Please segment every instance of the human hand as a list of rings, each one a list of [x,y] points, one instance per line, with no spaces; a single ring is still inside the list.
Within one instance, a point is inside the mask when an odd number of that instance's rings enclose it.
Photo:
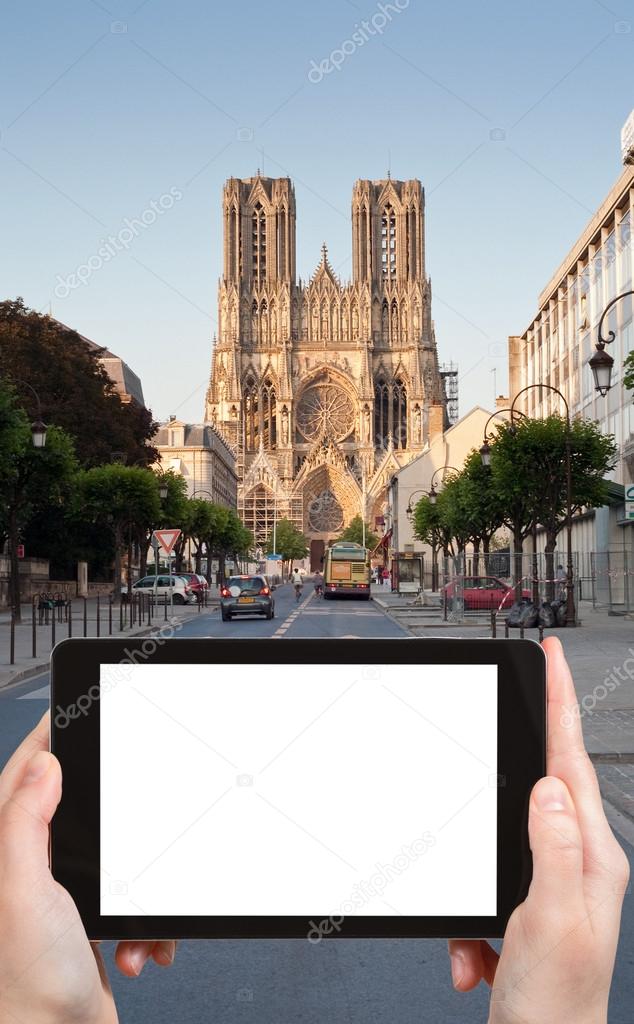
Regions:
[[[61,797],[62,778],[59,762],[49,751],[48,713],[13,755],[0,776],[0,1024],[117,1024],[117,1014],[105,969],[97,944],[90,944],[71,896],[51,877],[48,859],[48,827]],[[137,976],[150,956],[158,965],[168,965],[174,960],[175,942],[169,940],[157,942],[121,942],[116,953],[117,966],[127,977]]]
[[[474,989],[483,978],[492,988],[489,1024],[600,1024],[607,1021],[607,1007],[618,937],[622,903],[629,877],[629,862],[613,835],[604,813],[596,775],[585,750],[572,677],[558,638],[548,638],[543,644],[547,659],[548,724],[547,775],[533,788],[529,810],[529,836],[533,859],[533,877],[526,900],[514,911],[508,923],[500,957],[485,940],[450,940],[453,983],[460,992]]]

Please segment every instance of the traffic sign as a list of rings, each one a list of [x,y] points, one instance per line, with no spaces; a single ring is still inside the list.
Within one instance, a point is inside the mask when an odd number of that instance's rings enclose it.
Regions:
[[[281,554],[275,553],[270,553],[266,554],[266,559],[269,560],[276,560],[274,561],[282,560],[282,558]]]
[[[629,485],[625,487],[625,518],[628,520],[634,520],[634,485]]]
[[[157,540],[160,547],[164,554],[168,555],[172,552],[175,545],[182,532],[180,529],[165,529],[161,530],[155,530],[153,533],[153,538]]]

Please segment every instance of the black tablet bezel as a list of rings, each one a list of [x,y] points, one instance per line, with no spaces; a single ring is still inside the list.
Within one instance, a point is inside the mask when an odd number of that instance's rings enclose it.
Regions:
[[[351,640],[286,639],[278,644],[266,639],[171,639],[153,643],[149,637],[121,639],[70,639],[58,644],[51,657],[51,749],[63,765],[63,795],[51,828],[51,866],[54,876],[72,894],[90,939],[227,938],[307,938],[312,922],[304,917],[100,916],[100,718],[98,692],[100,666],[142,657],[143,663],[182,664],[280,663],[355,664],[496,664],[498,671],[498,713],[497,916],[488,917],[448,917],[368,916],[348,917],[327,935],[346,938],[501,937],[511,912],[526,896],[532,869],[527,827],[529,793],[537,780],[545,774],[546,742],[546,659],[540,646],[532,640],[443,639],[423,638]]]

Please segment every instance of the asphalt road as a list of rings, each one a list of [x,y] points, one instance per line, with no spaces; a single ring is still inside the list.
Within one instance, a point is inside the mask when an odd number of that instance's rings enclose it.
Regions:
[[[138,980],[123,979],[112,966],[112,944],[104,944],[122,1024],[198,1024],[212,1020],[216,1024],[277,1024],[300,1021],[304,1024],[407,1024],[423,1021],[457,1024],[486,1022],[488,1001],[484,986],[468,996],[453,991],[444,941],[430,940],[366,941],[332,940],[313,945],[303,940],[275,941],[182,942],[175,965],[167,971],[150,965]],[[288,585],[277,590],[275,620],[243,619],[223,624],[219,612],[202,614],[184,625],[180,636],[301,637],[396,637],[406,635],[403,629],[382,613],[374,603],[316,600],[308,584],[298,605]],[[45,675],[0,693],[0,764],[4,763],[12,750],[45,710],[49,678]],[[610,1024],[632,1024],[634,1017],[634,903],[631,894],[626,897],[622,934],[612,994]],[[634,848],[624,844],[634,869]]]

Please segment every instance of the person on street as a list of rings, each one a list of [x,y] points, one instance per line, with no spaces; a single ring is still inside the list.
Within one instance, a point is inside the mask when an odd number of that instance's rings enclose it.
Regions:
[[[315,593],[317,597],[321,597],[323,594],[323,577],[320,571],[318,569],[314,575],[314,587]]]
[[[298,567],[294,567],[291,577],[291,581],[295,591],[296,600],[299,600],[302,591],[303,581],[303,577]]]
[[[489,1024],[605,1024],[623,901],[629,878],[628,861],[608,825],[594,768],[586,754],[572,678],[559,640],[551,636],[543,642],[548,661],[548,730],[547,775],[534,786],[529,804],[529,836],[533,859],[533,875],[527,898],[510,916],[500,954],[481,939],[453,939],[449,943],[453,984],[462,993],[476,988],[482,979],[492,989]],[[31,1024],[118,1024],[117,1012],[99,946],[89,942],[73,900],[49,873],[48,828],[62,795],[60,762],[50,753],[48,712],[11,758],[0,776],[0,1023],[27,1022]],[[124,976],[137,977],[149,960],[167,966],[174,960],[175,942],[167,941],[119,942],[115,962]],[[398,1017],[398,986],[394,987],[394,1009]]]

